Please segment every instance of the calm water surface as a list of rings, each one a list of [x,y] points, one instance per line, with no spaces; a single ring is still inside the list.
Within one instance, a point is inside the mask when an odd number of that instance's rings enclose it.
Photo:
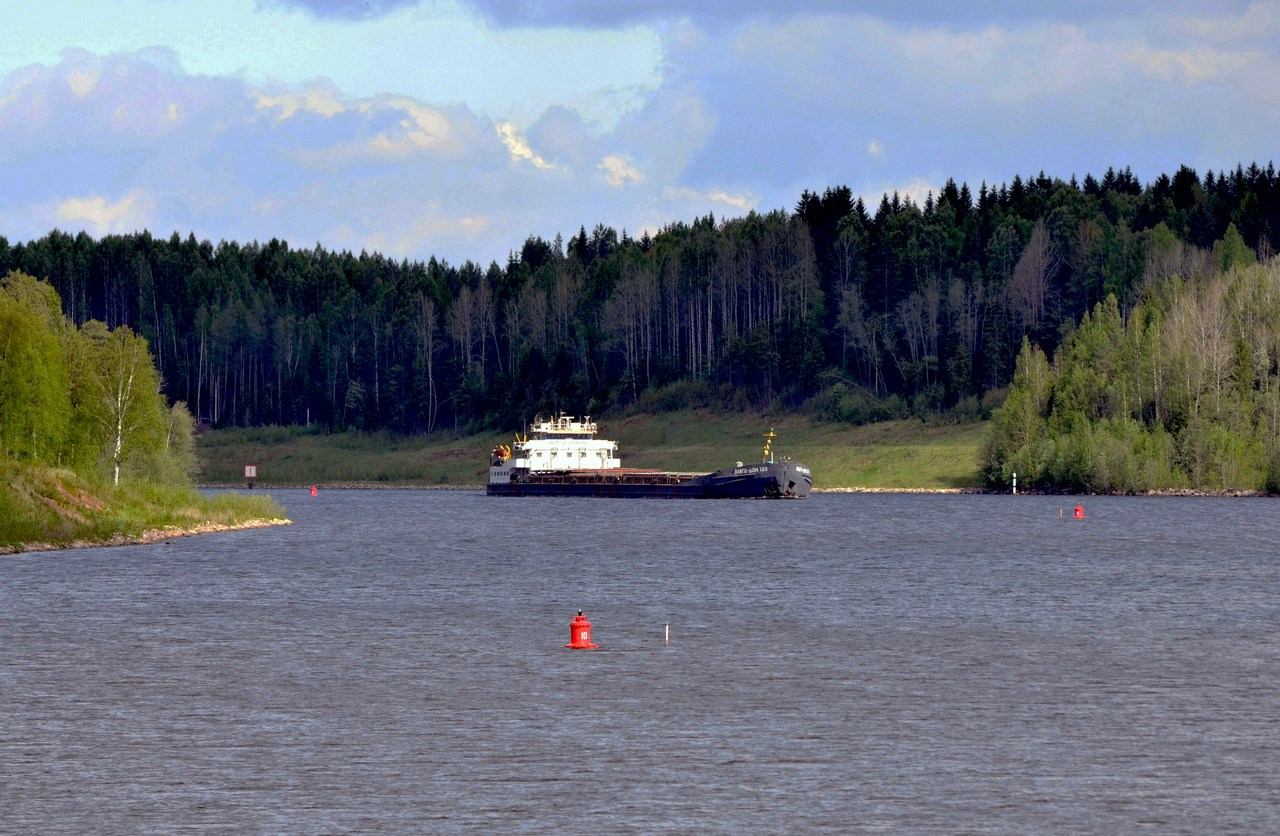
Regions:
[[[0,557],[0,829],[6,833],[219,831],[308,833],[447,832],[1264,832],[1280,832],[1280,504],[1269,500],[1085,498],[1086,521],[1070,520],[1072,498],[818,494],[800,503],[488,498],[475,491],[281,491],[293,527],[179,539],[167,544]],[[576,609],[586,609],[599,651],[563,650]]]

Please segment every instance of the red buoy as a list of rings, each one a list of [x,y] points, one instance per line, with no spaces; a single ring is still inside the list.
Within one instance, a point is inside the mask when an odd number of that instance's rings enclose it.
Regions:
[[[1079,504],[1075,506],[1073,517],[1075,519],[1085,519],[1085,515],[1084,511],[1083,506]]]
[[[310,488],[310,496],[314,497],[318,495],[317,486],[313,485]]]
[[[591,624],[580,609],[577,614],[570,623],[571,637],[571,642],[564,647],[574,649],[593,649],[599,646],[591,642],[590,632]]]

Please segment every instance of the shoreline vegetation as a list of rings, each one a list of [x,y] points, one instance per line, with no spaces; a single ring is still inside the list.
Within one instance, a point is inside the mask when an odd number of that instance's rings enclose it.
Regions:
[[[148,545],[172,540],[178,538],[205,534],[254,529],[285,525],[291,525],[292,521],[286,518],[254,519],[232,524],[203,523],[187,527],[169,526],[159,529],[147,529],[136,535],[115,534],[105,540],[79,540],[52,542],[37,542],[0,546],[0,556],[28,553],[74,549],[109,547],[133,545]]]
[[[304,428],[271,428],[209,431],[195,439],[201,474],[198,487],[217,491],[212,497],[190,486],[161,486],[133,480],[106,486],[69,471],[8,463],[4,476],[8,492],[0,500],[0,556],[67,549],[156,544],[182,537],[293,524],[270,493],[272,489],[304,490],[313,484],[324,490],[377,489],[484,490],[485,452],[509,434],[396,438],[385,434],[327,434]],[[977,467],[988,429],[988,423],[931,425],[912,419],[859,426],[816,423],[802,416],[761,417],[690,412],[623,416],[602,420],[602,434],[617,439],[629,466],[669,469],[717,469],[733,458],[749,459],[762,428],[778,430],[785,441],[777,450],[814,467],[819,479],[814,493],[842,494],[997,495],[1009,492],[983,486]],[[1075,495],[1259,498],[1272,496],[1263,491],[1170,489],[1132,492],[1087,492]],[[256,463],[259,475],[253,492],[244,491],[243,465]],[[1019,494],[1041,496],[1069,495],[1059,491],[1020,488]]]
[[[25,274],[12,272],[0,280],[0,483],[0,553],[159,541],[172,537],[285,521],[283,509],[268,496],[202,495],[193,485],[198,469],[194,445],[195,421],[183,402],[167,403],[148,341],[124,324],[113,328],[95,319],[76,324],[65,314],[62,301],[52,285]]]
[[[0,466],[0,556],[56,550],[161,543],[178,537],[291,524],[282,507],[270,495],[223,491],[208,496],[190,485],[160,485],[129,479],[115,487],[67,470],[4,461]]]
[[[776,452],[808,464],[815,472],[814,493],[1006,494],[1011,489],[985,486],[978,468],[991,422],[928,425],[915,418],[856,426],[817,422],[800,415],[767,417],[688,410],[655,415],[637,414],[597,418],[603,437],[618,440],[620,454],[626,466],[678,470],[713,470],[760,455],[759,436],[772,427],[779,435]],[[488,433],[466,436],[438,433],[430,436],[398,437],[382,433],[327,433],[301,426],[209,431],[198,436],[196,445],[204,486],[221,488],[244,487],[243,466],[256,464],[260,489],[388,489],[483,490],[486,476],[486,452],[497,444],[511,442],[510,433]],[[1266,497],[1265,491],[1233,489],[1217,491],[1172,487],[1160,490],[1083,492],[1075,495]],[[1066,495],[1071,492],[1025,487],[1019,478],[1019,495]]]

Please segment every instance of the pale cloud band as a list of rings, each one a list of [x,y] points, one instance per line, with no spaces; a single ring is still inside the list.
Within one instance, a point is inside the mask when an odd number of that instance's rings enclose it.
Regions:
[[[94,235],[121,234],[145,230],[153,221],[151,200],[139,190],[134,190],[113,202],[101,196],[67,198],[56,206],[55,216],[59,226],[66,228],[84,229]]]
[[[635,231],[715,213],[721,217],[794,206],[800,192],[847,184],[872,207],[885,190],[920,200],[947,179],[991,184],[1042,171],[1061,178],[1128,166],[1145,179],[1187,164],[1202,170],[1270,160],[1280,124],[1280,0],[1249,3],[1059,3],[1022,18],[983,1],[961,13],[942,3],[862,4],[854,15],[842,3],[806,0],[781,13],[752,2],[603,7],[586,1],[534,6],[510,2],[231,0],[216,11],[166,0],[124,0],[74,13],[53,4],[20,38],[0,46],[0,236],[25,241],[56,227],[102,234],[143,228],[246,241],[280,237],[302,246],[380,250],[395,257],[501,260],[530,234],[550,238],[598,223]]]

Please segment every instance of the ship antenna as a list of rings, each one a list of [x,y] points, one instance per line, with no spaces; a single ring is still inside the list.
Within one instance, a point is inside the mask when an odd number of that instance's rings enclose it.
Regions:
[[[772,427],[769,432],[764,435],[765,442],[762,463],[773,463],[772,448],[772,442],[777,436]]]

